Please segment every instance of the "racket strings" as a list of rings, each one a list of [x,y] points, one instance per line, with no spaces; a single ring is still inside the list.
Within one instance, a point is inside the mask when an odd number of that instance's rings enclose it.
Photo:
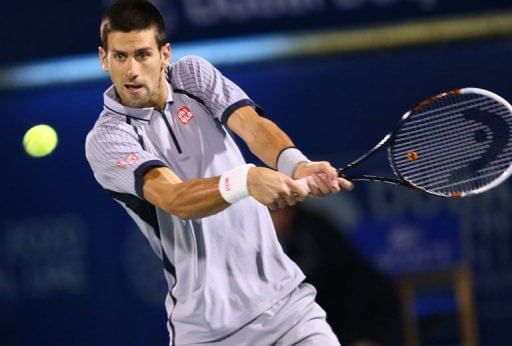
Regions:
[[[449,148],[442,151],[433,151],[429,153],[422,151],[422,157],[427,158],[416,164],[404,161],[400,162],[396,161],[396,163],[401,163],[401,167],[404,168],[409,169],[408,172],[413,173],[416,171],[420,171],[426,168],[436,168],[435,164],[438,164],[450,168],[450,164],[466,161],[472,161],[474,157],[479,157],[489,149],[490,145],[485,145],[475,146],[472,142],[469,141],[465,142],[459,142],[456,144],[465,145],[469,144],[473,147],[471,149],[460,147],[451,149]],[[504,150],[502,154],[498,157],[511,156],[510,148]],[[435,158],[430,159],[425,155],[429,154]],[[495,161],[499,163],[499,160]]]
[[[508,161],[506,166],[498,167],[493,167],[491,172],[480,172],[479,176],[470,178],[452,183],[448,179],[442,178],[434,179],[434,177],[429,177],[428,181],[425,182],[424,186],[427,190],[440,191],[446,188],[465,183],[470,182],[475,182],[475,186],[471,185],[468,187],[471,189],[482,186],[495,179],[502,173],[504,168],[508,167]],[[461,190],[459,187],[458,191],[468,191],[466,190]],[[487,180],[483,178],[490,178]],[[483,180],[486,182],[482,184]]]
[[[471,127],[465,127],[459,131],[450,131],[449,136],[439,139],[439,138],[429,141],[411,143],[407,146],[403,146],[400,148],[396,148],[397,153],[402,153],[403,155],[395,159],[395,163],[399,163],[405,168],[411,166],[420,167],[424,165],[433,163],[437,160],[445,160],[450,157],[456,157],[456,154],[462,151],[467,152],[468,148],[475,150],[480,148],[485,149],[490,147],[493,138],[491,133],[485,132],[486,137],[484,141],[478,142],[473,138],[467,135],[467,131],[481,130],[485,131],[486,129],[480,126],[473,126]],[[407,154],[413,147],[416,154],[421,156],[422,160],[417,162],[407,158]]]
[[[407,125],[412,127],[413,124],[423,123],[427,123],[429,125],[434,124],[436,120],[440,118],[443,119],[447,116],[458,112],[462,109],[468,109],[477,107],[481,108],[488,105],[497,106],[502,106],[495,103],[497,102],[486,100],[478,99],[478,103],[477,100],[462,102],[456,105],[451,105],[437,109],[436,109],[414,114],[414,118],[410,119],[407,123]],[[428,118],[424,116],[429,115]]]
[[[482,169],[478,171],[478,175],[470,179],[462,180],[465,181],[472,181],[471,180],[477,181],[478,179],[488,177],[493,175],[498,176],[508,167],[510,163],[509,159],[503,159],[495,162],[493,166],[487,167]],[[433,179],[437,176],[433,175],[429,177],[430,184],[429,188],[435,189],[439,189],[443,187],[442,184],[449,182],[449,179],[441,178],[437,174],[438,179]],[[448,170],[444,170],[444,173],[448,173],[453,171],[453,168]]]
[[[442,98],[435,101],[437,104],[435,108],[430,105],[425,106],[423,111],[421,113],[417,112],[415,114],[415,118],[413,121],[419,120],[419,117],[429,115],[434,112],[438,112],[449,113],[449,108],[460,107],[465,106],[471,103],[479,102],[485,100],[489,100],[489,98],[478,94],[478,97],[473,97],[468,99],[464,97],[461,101],[453,102],[446,102],[446,98]],[[458,96],[451,96],[451,100],[452,99]]]
[[[457,135],[465,134],[469,131],[473,130],[486,129],[486,127],[479,124],[467,124],[467,121],[456,121],[439,129],[443,130],[433,131],[426,131],[423,133],[408,140],[401,138],[397,140],[395,148],[398,150],[415,146],[421,147],[423,145],[437,144],[444,143],[451,140],[456,142],[461,139],[457,139]],[[426,140],[427,135],[430,139]]]
[[[442,129],[448,130],[447,125],[451,128],[459,128],[459,124],[467,124],[467,126],[473,125],[475,124],[468,124],[467,120],[461,117],[455,119],[452,117],[447,117],[447,114],[442,114],[443,118],[439,121],[434,121],[431,123],[426,123],[421,126],[414,127],[407,124],[407,127],[404,127],[404,131],[407,131],[407,135],[401,136],[399,140],[396,141],[397,145],[401,142],[412,139],[417,138],[423,139],[425,134],[431,134],[433,133],[440,134],[437,130],[441,128]],[[487,111],[503,116],[509,111],[504,108],[499,106],[493,105],[493,107],[483,107],[479,109]]]
[[[422,175],[415,177],[407,177],[415,182],[421,182],[421,186],[425,189],[432,191],[440,191],[449,194],[455,192],[464,192],[477,189],[490,183],[501,175],[508,166],[510,159],[506,159],[507,164],[486,169],[484,169],[476,173],[466,168],[466,165],[461,165],[442,171],[443,174]],[[450,176],[454,171],[454,169],[460,169],[465,168],[467,174],[463,175],[454,182],[454,179]],[[474,175],[477,174],[476,176],[465,179],[461,177]],[[448,187],[455,187],[449,191],[442,191]],[[473,184],[468,184],[468,182],[473,182]]]
[[[395,146],[397,152],[403,151],[403,155],[399,158],[395,158],[395,162],[406,168],[413,165],[421,169],[423,165],[432,164],[438,161],[444,161],[450,157],[457,158],[457,154],[461,152],[467,153],[467,147],[471,147],[471,150],[486,149],[491,145],[493,137],[492,133],[486,126],[478,125],[469,125],[469,126],[449,128],[447,131],[438,131],[437,136],[431,140],[420,142],[421,141],[409,142]],[[486,136],[485,141],[477,142],[471,137],[467,136],[461,137],[461,135],[465,135],[470,131],[475,131],[482,130]],[[406,154],[409,149],[414,147],[414,151],[424,159],[417,163],[406,158]],[[435,156],[433,161],[428,158]],[[449,137],[438,135],[445,135],[449,133]],[[434,135],[428,131],[427,135]]]
[[[486,184],[495,179],[510,165],[510,152],[508,158],[500,160],[494,161],[492,166],[484,168],[475,172],[471,171],[467,167],[467,160],[461,160],[445,166],[440,164],[435,167],[428,167],[428,171],[435,171],[430,174],[425,174],[425,170],[420,171],[416,174],[407,173],[407,179],[416,182],[421,182],[422,187],[428,190],[438,191],[448,187],[454,186],[459,183],[449,183],[453,180],[450,175],[457,170],[466,168],[468,175],[476,175],[475,177],[468,179],[461,179],[460,184],[472,181],[477,185],[471,185],[465,184],[465,187],[460,186],[455,190],[460,191],[469,191]],[[487,177],[491,177],[491,178],[482,182],[481,179]],[[472,156],[477,158],[481,156],[478,155],[476,156]]]
[[[512,118],[510,109],[492,98],[484,95],[471,94],[452,95],[436,100],[408,118],[396,134],[393,143],[389,149],[390,160],[394,169],[407,181],[430,192],[447,195],[476,190],[490,184],[504,173],[512,161]],[[413,157],[408,155],[414,151]],[[471,113],[468,117],[465,112]],[[489,125],[490,120],[495,122]]]
[[[502,171],[500,170],[495,172],[481,175],[477,177],[475,177],[460,181],[450,184],[437,187],[438,190],[443,190],[448,188],[457,186],[458,188],[462,185],[466,185],[469,186],[465,189],[461,189],[459,188],[450,190],[453,192],[460,191],[466,191],[483,186],[489,182],[494,180],[498,172],[502,173]],[[475,184],[467,184],[471,182]],[[489,179],[483,179],[487,177]]]
[[[472,159],[471,153],[482,154],[474,152],[479,149],[484,151],[489,148],[492,138],[486,138],[485,142],[476,142],[474,138],[467,136],[468,131],[481,130],[485,130],[487,127],[480,125],[469,126],[461,127],[438,132],[437,138],[414,142],[409,142],[396,149],[400,158],[395,158],[395,163],[399,164],[405,169],[414,166],[411,170],[413,173],[415,169],[423,169],[428,165],[430,166],[439,162],[449,165],[451,161],[458,161],[459,154],[464,154],[468,160]],[[416,162],[407,159],[407,148],[414,148],[414,152],[421,156],[422,160]],[[432,132],[427,134],[431,139]]]
[[[429,187],[434,187],[433,184],[440,181],[446,181],[445,177],[442,176],[445,174],[451,172],[455,169],[458,169],[464,167],[464,165],[460,165],[458,166],[446,167],[446,169],[435,172],[429,175],[428,179],[431,186]],[[499,170],[504,168],[508,166],[509,162],[507,159],[497,161],[495,166],[488,167],[478,171],[483,172],[490,170]],[[407,178],[413,179],[423,176],[421,171],[420,174],[409,174]],[[436,180],[435,177],[441,177]],[[429,184],[424,184],[427,185]]]
[[[450,156],[446,155],[443,159],[428,161],[424,161],[422,165],[418,165],[411,169],[407,170],[407,175],[411,177],[418,177],[421,175],[413,173],[422,172],[426,169],[433,170],[444,168],[447,170],[452,170],[456,169],[461,168],[466,165],[467,161],[472,161],[473,159],[481,157],[481,154],[485,153],[487,149],[481,149],[477,151],[459,150],[458,155]],[[404,167],[401,167],[401,171],[405,171]],[[438,173],[443,171],[439,171]]]
[[[423,158],[429,158],[430,155],[434,155],[438,158],[445,153],[457,153],[461,150],[465,150],[465,148],[450,149],[450,146],[455,144],[464,145],[474,145],[474,140],[470,138],[462,140],[456,138],[445,141],[438,140],[433,143],[421,143],[414,146],[415,150],[414,151]],[[417,163],[413,162],[406,156],[408,148],[406,146],[403,151],[404,155],[399,158],[395,158],[395,162],[402,165],[406,167],[413,165],[417,167],[421,166],[427,162],[426,160],[421,160],[423,161]]]
[[[468,121],[461,118],[453,121],[448,121],[442,126],[433,127],[425,130],[421,133],[418,133],[414,136],[401,137],[395,141],[395,148],[400,149],[409,147],[412,145],[423,145],[426,141],[425,137],[429,135],[430,139],[428,142],[433,144],[440,143],[451,138],[456,138],[462,134],[466,134],[466,136],[476,133],[475,131],[481,130],[479,139],[482,140],[481,134],[484,134],[491,139],[493,135],[491,130],[487,126],[475,122],[469,123]]]
[[[404,134],[394,142],[397,144],[404,141],[416,138],[424,139],[425,129],[428,129],[431,134],[433,132],[441,134],[435,130],[439,128],[444,128],[448,125],[456,129],[460,123],[466,123],[469,127],[468,121],[461,116],[451,117],[448,115],[458,115],[462,111],[474,108],[472,107],[468,107],[470,108],[458,109],[449,113],[441,114],[442,117],[440,121],[435,121],[432,118],[432,122],[426,122],[421,126],[412,126],[408,121],[403,128]],[[502,116],[508,114],[508,109],[500,105],[495,104],[490,107],[481,107],[480,110],[488,111]]]

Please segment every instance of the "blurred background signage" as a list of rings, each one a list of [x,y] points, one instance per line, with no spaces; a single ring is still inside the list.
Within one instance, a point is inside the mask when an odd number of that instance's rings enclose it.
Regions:
[[[162,11],[166,18],[170,41],[175,42],[278,32],[288,32],[318,29],[337,29],[429,18],[442,16],[465,15],[483,11],[498,12],[510,6],[510,2],[505,0],[491,0],[485,1],[473,0],[459,1],[437,0],[155,0],[154,2]],[[0,24],[0,41],[2,45],[0,57],[0,64],[12,64],[32,60],[36,57],[52,57],[96,52],[99,41],[98,29],[102,13],[112,0],[95,0],[75,2],[64,0],[48,1],[4,1],[0,6],[2,17]],[[8,14],[23,13],[22,17]]]

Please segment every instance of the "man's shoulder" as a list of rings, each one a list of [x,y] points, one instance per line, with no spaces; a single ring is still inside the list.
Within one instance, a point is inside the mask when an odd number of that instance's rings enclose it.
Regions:
[[[89,131],[86,137],[86,145],[97,140],[106,136],[111,135],[117,132],[121,131],[125,131],[130,125],[127,121],[127,116],[119,114],[104,109],[100,114],[93,127]]]
[[[99,116],[90,132],[103,128],[108,127],[123,127],[129,124],[127,119],[127,115],[121,114],[111,111],[107,109],[103,109],[99,115]]]
[[[192,55],[188,55],[181,58],[169,66],[169,75],[172,82],[180,84],[186,82],[193,80],[200,83],[201,79],[207,76],[215,69],[213,65],[207,60],[199,56]]]
[[[176,67],[177,68],[184,68],[193,69],[208,66],[212,66],[212,65],[209,61],[202,57],[195,55],[188,55],[182,57],[175,62],[171,64],[172,68]]]

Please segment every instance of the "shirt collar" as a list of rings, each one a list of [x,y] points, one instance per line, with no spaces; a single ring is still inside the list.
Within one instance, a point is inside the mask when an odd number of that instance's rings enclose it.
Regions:
[[[149,121],[155,109],[154,107],[140,108],[131,107],[121,104],[119,97],[113,84],[104,93],[104,108],[119,114],[143,120]],[[166,85],[168,90],[168,94],[166,99],[166,103],[173,103],[173,91],[170,84],[166,79]]]

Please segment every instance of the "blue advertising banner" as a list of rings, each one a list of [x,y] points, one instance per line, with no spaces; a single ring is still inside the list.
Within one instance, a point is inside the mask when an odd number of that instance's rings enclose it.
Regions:
[[[171,2],[163,0],[156,1],[160,6],[171,24],[169,33],[175,40],[202,39],[208,37],[230,36],[268,32],[302,30],[324,28],[339,28],[394,21],[399,21],[443,15],[466,14],[481,11],[498,10],[512,7],[509,1],[499,0],[490,1],[472,0],[461,2],[441,0],[259,0],[184,0]]]
[[[153,2],[160,8],[166,20],[169,39],[174,42],[277,32],[304,31],[318,29],[345,28],[434,17],[473,14],[490,11],[495,12],[512,9],[511,1],[503,0],[472,0],[460,1],[438,0],[154,0]],[[74,2],[64,0],[44,1],[27,0],[23,1],[5,1],[0,4],[1,19],[0,24],[0,40],[1,44],[0,65],[18,63],[44,57],[51,57],[95,52],[100,42],[99,37],[100,19],[104,10],[114,1],[110,0],[97,0]]]
[[[363,219],[354,231],[353,239],[365,254],[369,258],[376,264],[381,271],[391,276],[401,275],[409,273],[418,273],[438,270],[461,264],[463,260],[462,242],[459,221],[456,215],[446,212],[421,218],[408,216],[390,217],[385,220],[373,219]]]

